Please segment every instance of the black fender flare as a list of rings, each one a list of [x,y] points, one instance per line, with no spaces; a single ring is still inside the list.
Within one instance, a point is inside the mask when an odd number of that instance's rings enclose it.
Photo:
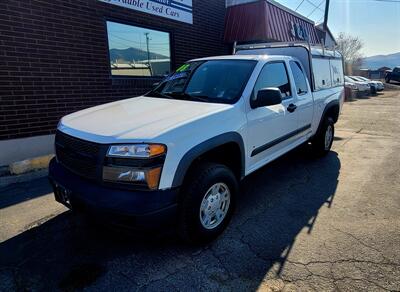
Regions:
[[[173,179],[172,187],[178,187],[182,185],[186,174],[193,161],[203,154],[219,146],[229,143],[235,143],[239,146],[241,154],[241,178],[243,178],[245,173],[245,149],[243,139],[239,133],[235,132],[227,132],[214,137],[207,140],[195,146],[185,153],[178,165]]]
[[[316,130],[316,134],[318,134],[321,128],[323,121],[325,118],[327,112],[332,108],[338,106],[340,110],[340,104],[338,100],[334,100],[330,102],[325,106],[325,107],[320,119],[317,131]],[[338,120],[334,121],[336,123],[337,121]]]

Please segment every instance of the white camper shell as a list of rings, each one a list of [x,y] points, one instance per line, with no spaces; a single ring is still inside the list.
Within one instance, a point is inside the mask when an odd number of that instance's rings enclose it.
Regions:
[[[234,49],[234,54],[247,55],[273,55],[290,56],[299,60],[305,70],[313,92],[336,87],[343,87],[344,83],[343,75],[344,76],[342,56],[338,51],[327,50],[322,47],[311,46],[306,43],[259,43],[257,44],[236,45]]]

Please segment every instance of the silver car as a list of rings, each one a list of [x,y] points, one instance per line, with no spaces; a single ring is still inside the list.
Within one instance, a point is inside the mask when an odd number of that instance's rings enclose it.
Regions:
[[[344,76],[345,82],[352,83],[357,87],[359,95],[365,95],[369,93],[370,93],[371,89],[369,83],[362,81],[357,80],[350,77],[348,76]]]
[[[383,83],[379,81],[371,80],[367,78],[360,76],[354,76],[357,77],[359,79],[364,81],[367,82],[376,84],[377,90],[377,91],[381,91],[384,90],[384,85]]]

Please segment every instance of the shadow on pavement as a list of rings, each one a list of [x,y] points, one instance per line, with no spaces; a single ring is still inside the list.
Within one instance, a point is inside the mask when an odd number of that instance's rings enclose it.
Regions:
[[[53,192],[47,178],[41,178],[30,182],[22,183],[16,185],[12,185],[0,188],[0,209],[2,209],[22,202],[43,196]]]
[[[149,290],[218,290],[225,288],[237,290],[256,289],[267,273],[272,269],[278,274],[282,272],[287,258],[298,234],[305,228],[311,234],[319,211],[323,207],[330,208],[337,187],[340,163],[336,153],[332,151],[327,157],[320,159],[312,159],[307,148],[303,146],[248,177],[243,184],[236,214],[230,226],[222,236],[208,246],[200,248],[187,246],[179,241],[175,235],[165,236],[132,236],[88,225],[70,212],[66,212],[50,220],[38,227],[27,231],[0,244],[0,290],[51,290],[56,289],[71,290],[87,287],[104,290],[125,290],[143,287]]]

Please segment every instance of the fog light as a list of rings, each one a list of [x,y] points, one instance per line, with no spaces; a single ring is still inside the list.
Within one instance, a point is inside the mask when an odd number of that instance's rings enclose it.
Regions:
[[[113,182],[133,183],[140,184],[146,184],[150,189],[154,189],[158,188],[159,181],[161,172],[161,167],[150,169],[137,169],[129,167],[117,166],[103,166],[103,180]]]

